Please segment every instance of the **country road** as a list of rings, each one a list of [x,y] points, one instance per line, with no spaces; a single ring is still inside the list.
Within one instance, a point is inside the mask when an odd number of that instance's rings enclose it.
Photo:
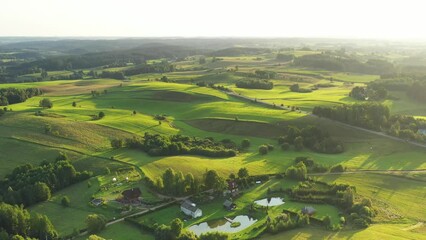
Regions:
[[[322,118],[332,122],[336,124],[350,128],[357,130],[362,131],[379,136],[404,143],[407,143],[415,146],[425,148],[426,150],[426,144],[422,144],[420,143],[407,140],[388,135],[382,132],[379,132],[359,127],[344,123],[330,119],[326,118]],[[274,107],[285,110],[290,110],[290,108],[284,107],[279,105],[275,105],[264,101],[258,100],[257,98],[253,98],[243,95],[238,94],[234,92],[231,92],[221,91],[228,95],[247,100],[254,102],[255,101],[258,103],[265,105]],[[303,111],[298,111],[301,113],[312,116],[318,118],[320,118],[320,117],[309,112]]]

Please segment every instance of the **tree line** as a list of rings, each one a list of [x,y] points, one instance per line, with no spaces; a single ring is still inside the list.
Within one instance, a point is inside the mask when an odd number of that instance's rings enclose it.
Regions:
[[[350,72],[368,74],[392,74],[396,72],[395,66],[391,63],[384,60],[378,59],[370,59],[365,62],[361,62],[349,56],[338,56],[331,54],[325,53],[319,54],[306,55],[294,58],[294,65],[303,67],[314,68],[318,68],[327,70],[331,71]]]
[[[192,137],[181,135],[169,135],[169,136],[157,134],[151,134],[146,132],[143,137],[137,137],[122,139],[115,139],[111,140],[111,146],[114,148],[118,148],[125,147],[142,150],[151,156],[170,156],[191,154],[192,155],[198,155],[212,157],[230,157],[235,156],[238,152],[236,143],[231,140],[227,139],[218,142],[211,138],[204,138]]]
[[[273,88],[273,82],[266,80],[259,80],[250,79],[246,80],[240,80],[235,83],[236,87],[240,88],[253,89],[260,89],[269,90]]]
[[[315,126],[307,126],[300,129],[296,126],[287,126],[285,130],[285,134],[278,138],[278,142],[283,150],[288,150],[290,147],[290,145],[294,145],[294,148],[299,151],[306,147],[316,152],[325,153],[340,153],[344,151],[343,143],[329,136],[329,134],[321,130]]]
[[[368,103],[336,106],[332,107],[315,107],[313,110],[313,114],[321,117],[325,117],[342,122],[361,127],[373,130],[385,132],[390,135],[402,138],[402,139],[411,140],[422,142],[426,142],[426,135],[424,131],[426,130],[426,121],[422,119],[417,119],[412,116],[400,115],[390,115],[390,110],[386,105],[372,102]]]
[[[42,95],[43,93],[42,89],[36,88],[19,89],[15,88],[1,88],[0,91],[0,106],[6,106],[10,104],[12,104],[24,102],[28,99],[32,97]]]
[[[328,118],[353,125],[365,128],[379,131],[387,125],[390,115],[390,111],[389,107],[383,104],[374,102],[370,102],[368,103],[357,104],[349,105],[341,105],[330,107],[324,107],[318,106],[314,107],[312,113],[320,117],[324,117]]]
[[[48,200],[52,193],[64,188],[72,184],[82,181],[91,177],[92,173],[86,171],[80,172],[76,171],[74,167],[64,154],[62,154],[53,162],[43,162],[38,166],[32,166],[31,164],[27,164],[17,167],[0,182],[0,194],[4,202],[11,204],[22,204],[25,206],[29,206],[42,201]]]

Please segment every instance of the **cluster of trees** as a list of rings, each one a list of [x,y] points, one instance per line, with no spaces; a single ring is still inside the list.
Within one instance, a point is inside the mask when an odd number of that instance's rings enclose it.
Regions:
[[[108,78],[120,80],[124,80],[125,78],[125,74],[124,76],[123,72],[119,71],[102,71],[101,75],[100,73],[99,76],[101,78]]]
[[[407,91],[407,95],[413,99],[414,99],[420,102],[425,103],[426,101],[426,93],[425,95],[426,89],[426,84],[425,82],[421,82],[417,81],[413,83],[408,87]]]
[[[199,192],[201,187],[201,183],[198,178],[197,180],[190,172],[184,176],[181,171],[175,171],[169,167],[162,175],[162,177],[158,179],[154,184],[155,188],[161,192],[165,193],[169,195],[177,196],[181,196],[189,194],[193,194]]]
[[[10,104],[12,104],[24,102],[29,98],[33,97],[34,96],[38,96],[43,94],[42,90],[37,88],[18,89],[16,88],[1,88],[0,91],[0,106],[6,106]]]
[[[202,139],[197,137],[192,137],[180,135],[172,135],[168,136],[164,135],[145,133],[144,137],[138,137],[128,138],[123,140],[119,139],[115,139],[111,141],[112,148],[119,148],[124,146],[130,148],[139,149],[147,153],[152,156],[169,156],[190,154],[195,155],[199,155],[211,157],[229,157],[236,156],[237,152],[237,144],[231,140],[225,139],[219,142],[214,141],[212,138],[206,138]]]
[[[170,225],[160,224],[162,225],[155,224],[154,229],[155,240],[228,240],[228,235],[224,233],[214,232],[205,233],[200,235],[199,237],[190,231],[184,231],[183,226],[183,222],[178,217],[170,222]]]
[[[0,239],[22,239],[26,238],[41,239],[58,239],[58,234],[54,227],[50,221],[47,216],[38,214],[31,214],[25,209],[21,206],[15,206],[0,202]]]
[[[314,151],[324,153],[340,153],[344,151],[343,143],[332,138],[326,133],[325,133],[315,126],[308,126],[304,128],[300,129],[295,126],[288,126],[285,131],[285,135],[278,138],[278,142],[283,150],[287,150],[290,146],[290,145],[294,145],[295,149],[299,151],[306,147]]]
[[[292,216],[283,212],[279,215],[272,219],[271,219],[267,222],[266,231],[272,234],[275,234],[284,231],[294,229],[298,227],[304,226],[309,224],[310,223],[309,216],[298,213],[294,214],[297,216]]]
[[[336,205],[348,211],[353,206],[355,197],[355,192],[354,188],[346,184],[329,184],[322,182],[310,180],[311,181],[300,182],[299,185],[295,186],[291,188],[289,193],[292,199],[296,201],[312,203],[329,204]]]
[[[237,81],[235,85],[239,88],[254,89],[262,89],[269,90],[273,88],[273,83],[267,80],[255,80],[252,79],[248,80],[241,80]]]
[[[124,75],[129,76],[131,76],[146,73],[161,73],[172,72],[175,70],[175,66],[166,61],[163,61],[159,63],[149,64],[141,64],[136,66],[129,69],[124,70]]]
[[[426,136],[424,132],[420,132],[426,130],[426,120],[422,119],[417,119],[412,116],[398,115],[392,115],[389,119],[386,131],[388,134],[408,140],[413,140],[422,142],[426,141]]]
[[[353,224],[355,226],[359,228],[365,228],[369,226],[372,222],[373,217],[377,214],[373,207],[370,199],[365,198],[358,202],[353,204],[349,210],[349,218],[348,218]]]
[[[258,150],[261,155],[265,155],[269,153],[269,152],[274,150],[274,146],[270,144],[264,144],[260,146],[259,146]]]
[[[388,125],[388,120],[390,116],[390,112],[389,107],[383,104],[379,103],[372,102],[370,103],[357,104],[349,105],[342,105],[331,107],[314,107],[312,113],[320,117],[324,117],[343,122],[353,125],[375,130],[380,130]]]
[[[39,105],[40,107],[45,108],[52,108],[53,106],[53,102],[48,98],[42,98],[44,99],[40,100]]]
[[[106,217],[102,215],[98,214],[89,214],[86,219],[87,231],[90,233],[95,233],[99,232],[103,229],[105,228],[107,221]]]
[[[294,84],[290,86],[290,91],[295,92],[303,93],[307,93],[312,92],[312,89],[304,88],[300,88],[299,84]]]
[[[294,165],[289,167],[288,167],[285,173],[287,177],[293,179],[301,181],[303,181],[307,179],[307,169],[304,163],[303,162],[299,162]]]
[[[277,75],[277,73],[273,71],[259,70],[255,70],[254,75],[254,77],[262,79],[272,79],[276,77]]]
[[[371,59],[366,62],[361,62],[355,59],[348,56],[337,56],[330,54],[325,53],[321,54],[305,55],[294,59],[294,65],[299,66],[313,68],[318,68],[333,71],[338,71],[359,73],[368,74],[392,74],[396,72],[396,69],[394,65],[384,60],[376,59]]]
[[[353,88],[349,94],[349,96],[358,100],[364,101],[366,100],[370,100],[378,101],[386,99],[386,98],[388,94],[387,90],[383,87],[379,85],[375,84],[370,84],[366,87],[363,87],[357,86]]]
[[[279,61],[293,61],[295,57],[293,54],[286,54],[278,53],[276,57],[276,60]]]
[[[314,160],[307,157],[296,157],[294,161],[295,161],[295,164],[297,164],[301,162],[305,165],[306,168],[308,173],[321,173],[329,171],[329,167],[318,163],[314,161]]]
[[[145,178],[145,181],[149,187],[155,190],[168,195],[177,196],[182,196],[190,194],[196,194],[203,190],[208,190],[213,189],[214,191],[218,191],[222,190],[225,185],[224,179],[218,175],[218,173],[214,170],[210,170],[206,171],[204,175],[202,180],[195,178],[190,172],[184,176],[181,171],[176,171],[170,168],[169,168],[162,174],[161,178],[157,178],[155,182],[149,178]]]
[[[71,162],[67,160],[66,155],[60,155],[54,163],[44,162],[39,166],[35,167],[30,164],[23,165],[16,168],[2,180],[0,182],[0,193],[4,202],[11,204],[22,204],[25,206],[29,206],[38,202],[48,200],[53,192],[57,191],[77,182],[90,178],[92,173],[86,171],[82,172],[77,172]]]

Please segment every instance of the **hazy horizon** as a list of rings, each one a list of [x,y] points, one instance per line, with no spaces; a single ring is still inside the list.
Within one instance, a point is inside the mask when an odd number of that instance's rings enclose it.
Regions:
[[[211,2],[204,2],[192,0],[152,2],[97,0],[85,1],[41,0],[37,1],[23,0],[5,0],[3,4],[0,19],[0,37],[72,37],[140,38],[171,38],[175,37],[192,38],[320,38],[343,39],[420,40],[426,39],[426,31],[419,30],[421,23],[426,22],[426,16],[422,14],[424,2],[415,0],[386,2],[381,0],[373,2],[364,0],[356,1],[344,1],[332,0],[320,1],[304,0],[295,2],[269,0],[248,2],[239,0],[230,2],[222,0]]]

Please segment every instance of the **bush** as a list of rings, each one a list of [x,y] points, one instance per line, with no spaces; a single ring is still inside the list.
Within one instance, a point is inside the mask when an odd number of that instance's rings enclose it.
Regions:
[[[39,102],[39,106],[45,108],[51,108],[53,107],[53,103],[50,99],[46,98],[44,98]]]
[[[98,118],[101,119],[105,117],[105,113],[101,111],[100,113],[99,111]]]
[[[344,172],[345,169],[344,168],[341,164],[337,164],[339,165],[336,165],[332,167],[331,166],[330,172]]]
[[[241,145],[243,149],[245,149],[251,146],[249,145],[251,144],[249,140],[248,139],[244,139],[243,141],[242,139]]]
[[[70,198],[69,200],[68,196],[64,196],[61,200],[61,205],[65,207],[69,207],[70,203]]]
[[[259,148],[259,153],[262,155],[266,155],[268,152],[268,146],[266,145],[261,145]]]
[[[102,215],[94,214],[90,214],[92,215],[88,215],[86,219],[87,229],[89,233],[96,233],[100,231],[105,228],[107,222],[106,218]]]
[[[290,148],[290,144],[285,142],[281,145],[281,149],[285,151],[289,150]]]

